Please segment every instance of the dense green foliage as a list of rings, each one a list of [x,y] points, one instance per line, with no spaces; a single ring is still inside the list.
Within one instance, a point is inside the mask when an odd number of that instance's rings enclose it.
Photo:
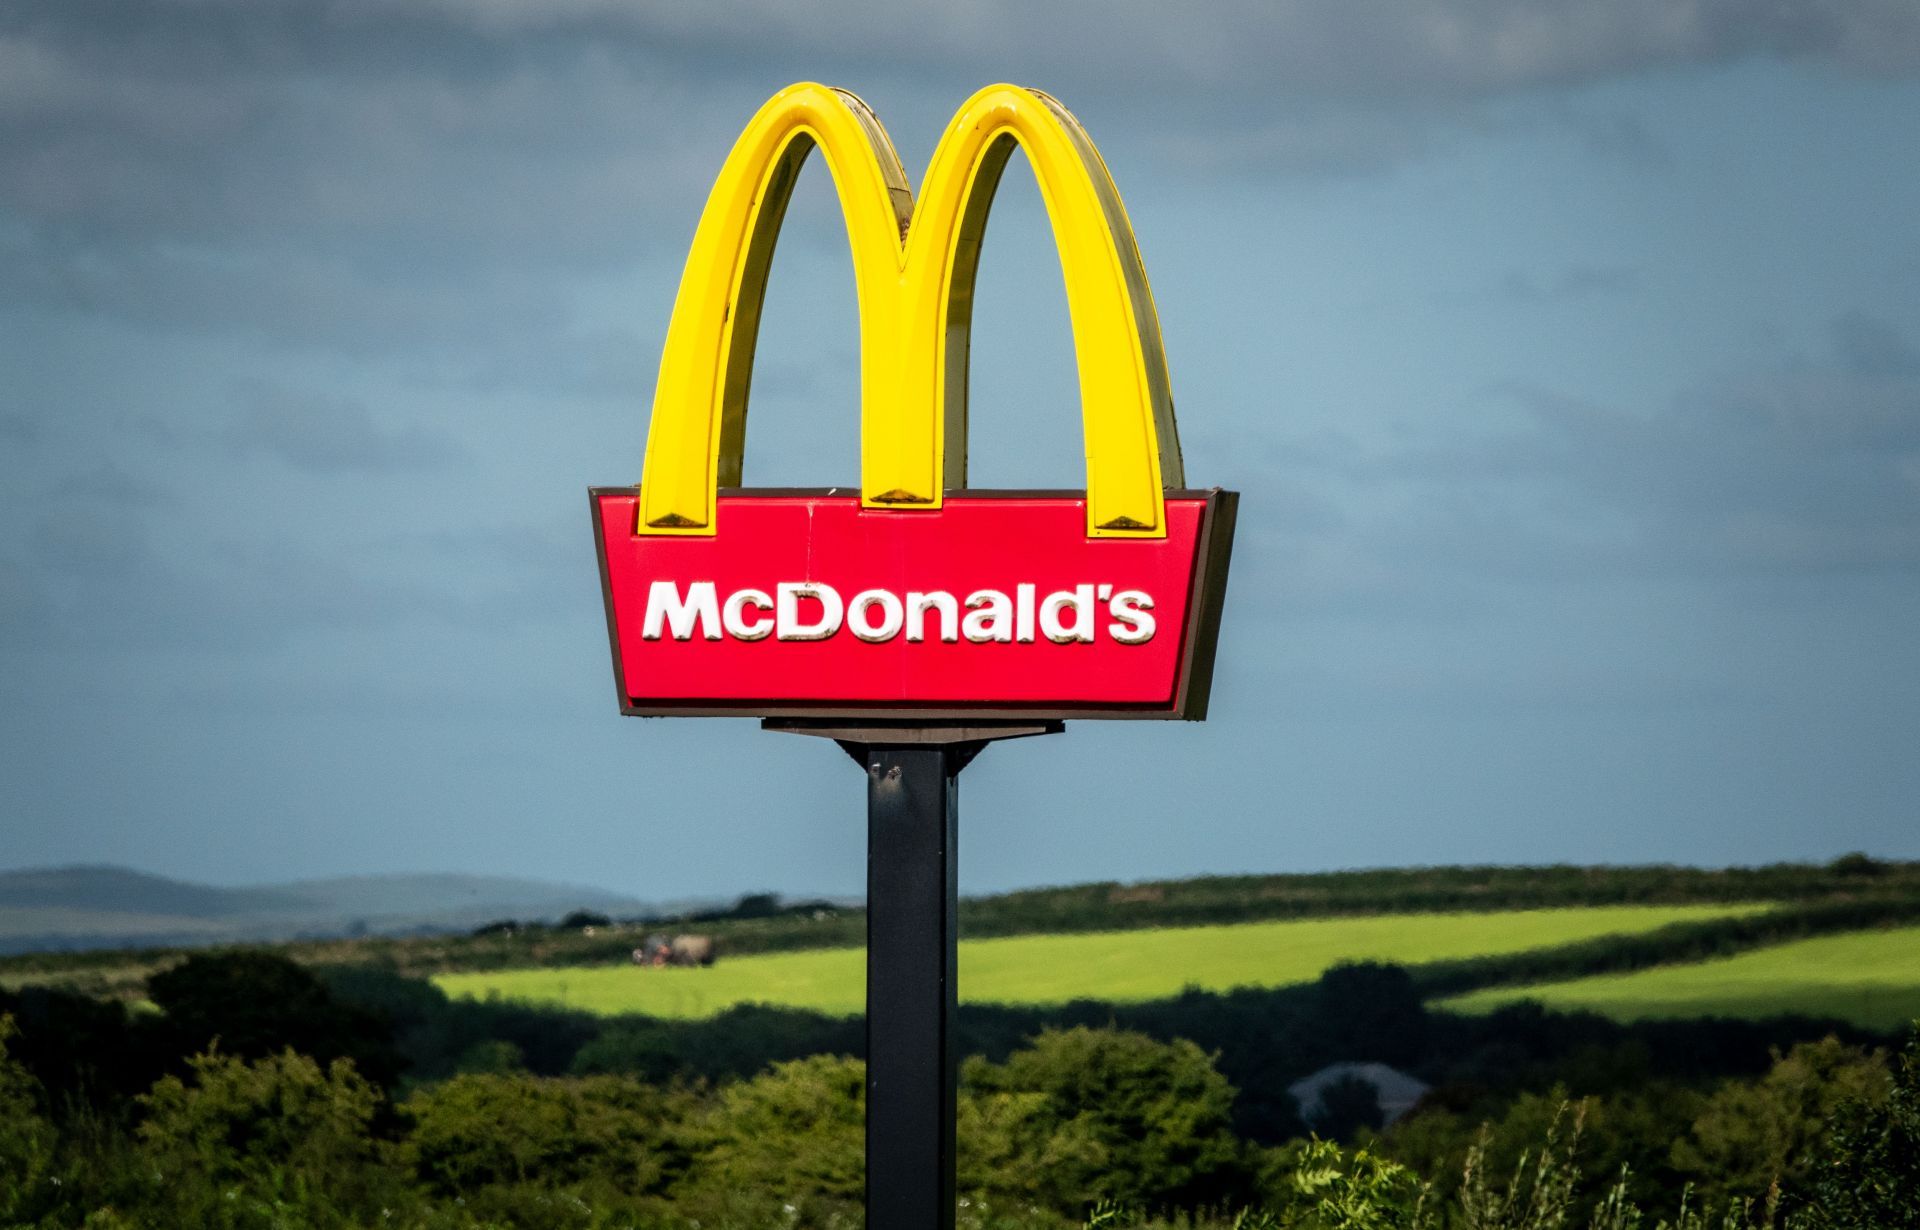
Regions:
[[[121,1187],[101,1193],[157,1214],[154,1220],[177,1226],[248,1224],[253,1213],[287,1205],[308,1208],[318,1222],[341,1221],[391,1192],[395,1186],[379,1165],[381,1149],[371,1130],[382,1096],[342,1058],[325,1067],[290,1050],[250,1062],[210,1052],[192,1058],[189,1077],[166,1076],[139,1100],[142,1109],[130,1154],[138,1161],[119,1175]]]
[[[1435,1102],[1481,1118],[1500,1113],[1519,1094],[1564,1083],[1573,1094],[1610,1092],[1660,1081],[1699,1081],[1758,1075],[1767,1065],[1769,1051],[1833,1032],[1850,1044],[1876,1042],[1873,1033],[1819,1020],[1651,1022],[1628,1026],[1590,1015],[1551,1015],[1524,1005],[1476,1018],[1429,1012],[1408,972],[1388,965],[1351,965],[1331,969],[1313,983],[1288,988],[1180,995],[1133,1005],[1084,1001],[1052,1006],[963,1005],[956,1025],[959,1050],[999,1063],[1046,1031],[1117,1026],[1165,1043],[1186,1040],[1201,1048],[1236,1091],[1231,1110],[1235,1133],[1256,1143],[1277,1144],[1303,1131],[1287,1085],[1332,1062],[1364,1059],[1397,1065],[1436,1086]],[[291,961],[259,981],[254,1003],[246,982],[208,977],[203,985],[227,987],[215,1007],[255,1026],[242,1034],[250,1058],[296,1046],[327,1060],[364,1053],[385,1057],[362,1073],[385,1089],[400,1070],[407,1085],[436,1082],[463,1073],[631,1076],[653,1084],[737,1082],[778,1063],[824,1054],[860,1055],[865,1040],[859,1019],[747,1005],[700,1021],[599,1017],[514,1004],[451,1000],[429,984],[371,970],[337,971],[324,988]],[[0,997],[0,1012],[16,1015],[24,1029],[16,1051],[57,1104],[124,1104],[167,1073],[185,1074],[182,1057],[207,1044],[203,1031],[181,1030],[169,1016],[38,989]],[[283,998],[310,1006],[298,1016],[273,1012]]]
[[[762,1008],[737,1009],[708,1021],[608,1020],[518,1006],[451,1001],[427,984],[362,969],[323,982],[285,958],[257,953],[200,957],[155,980],[156,1014],[42,990],[0,999],[21,1022],[0,1080],[0,1158],[12,1177],[10,1218],[76,1225],[79,1210],[113,1207],[152,1225],[360,1225],[371,1207],[398,1209],[419,1225],[742,1225],[843,1224],[857,1209],[862,1124],[859,1022]],[[1874,1119],[1888,1103],[1884,1057],[1813,1022],[1675,1022],[1632,1027],[1522,1007],[1472,1019],[1428,1012],[1406,970],[1350,964],[1299,988],[1181,996],[1142,1004],[964,1008],[959,1042],[970,1053],[960,1114],[963,1184],[980,1225],[1062,1225],[1101,1201],[1110,1218],[1162,1208],[1254,1208],[1301,1226],[1389,1193],[1422,1193],[1403,1216],[1466,1216],[1487,1173],[1514,1173],[1539,1152],[1564,1101],[1584,1101],[1582,1172],[1560,1171],[1567,1201],[1612,1199],[1674,1208],[1687,1184],[1714,1199],[1759,1195],[1776,1179],[1811,1189],[1849,1166],[1884,1175],[1905,1152],[1912,1119]],[[1358,1085],[1319,1122],[1323,1131],[1372,1143],[1359,1153],[1307,1153],[1287,1083],[1333,1060],[1358,1058],[1397,1064],[1435,1084],[1419,1112],[1374,1139]],[[1828,1116],[1853,1116],[1844,1160],[1816,1157]]]
[[[1250,1184],[1247,1149],[1231,1132],[1233,1090],[1198,1047],[1185,1040],[1162,1044],[1137,1033],[1082,1028],[1044,1033],[999,1065],[976,1057],[964,1069],[965,1086],[973,1106],[967,1122],[978,1134],[991,1125],[994,1145],[990,1157],[973,1160],[974,1186],[1009,1199],[1038,1200],[1054,1209],[1073,1209],[1090,1198],[1152,1207],[1213,1205],[1247,1198]]]
[[[1797,1046],[1776,1060],[1769,1072],[1757,1082],[1730,1082],[1702,1100],[1688,1133],[1674,1142],[1670,1160],[1702,1193],[1724,1197],[1764,1190],[1776,1180],[1801,1188],[1809,1177],[1809,1163],[1832,1116],[1845,1104],[1878,1105],[1889,1097],[1892,1081],[1881,1052],[1863,1052],[1830,1038]]]
[[[1920,1029],[1919,1025],[1899,1060],[1896,1080],[1885,1099],[1857,1098],[1841,1104],[1827,1123],[1807,1170],[1806,1205],[1817,1213],[1813,1224],[1821,1230],[1913,1230],[1920,1226]]]
[[[1079,1003],[1024,1007],[963,1004],[956,1026],[961,1052],[1001,1060],[1046,1030],[1115,1025],[1166,1042],[1188,1039],[1206,1051],[1237,1091],[1233,1112],[1236,1132],[1259,1142],[1276,1143],[1302,1131],[1287,1085],[1330,1063],[1354,1058],[1396,1064],[1484,1109],[1527,1088],[1546,1089],[1559,1079],[1579,1094],[1654,1080],[1752,1076],[1766,1069],[1769,1050],[1836,1030],[1848,1042],[1873,1042],[1877,1035],[1833,1022],[1812,1020],[1661,1022],[1628,1027],[1596,1016],[1551,1016],[1527,1005],[1472,1019],[1428,1012],[1406,970],[1380,965],[1338,966],[1305,986],[1212,994],[1196,992],[1139,1004]],[[817,1054],[859,1054],[865,1040],[859,1019],[747,1005],[704,1020],[609,1018],[509,1004],[450,1000],[423,983],[364,971],[331,980],[337,991],[388,1015],[414,1080],[438,1080],[460,1071],[499,1070],[502,1054],[536,1074],[626,1074],[655,1082],[739,1080],[775,1063]]]
[[[405,1104],[411,1123],[404,1152],[411,1171],[435,1193],[452,1195],[483,1188],[539,1183],[637,1195],[655,1193],[687,1164],[687,1145],[669,1127],[688,1116],[687,1096],[632,1080],[604,1077],[535,1080],[519,1074],[477,1073],[462,1075],[414,1094]]]
[[[23,1067],[5,1058],[9,1043],[18,1030],[10,1017],[0,1016],[0,1224],[9,1224],[25,1214],[33,1192],[48,1183],[57,1139],[52,1125],[38,1115],[39,1085]]]
[[[1823,1040],[1780,1055],[1759,1081],[1727,1081],[1658,1112],[1611,1097],[1529,1096],[1446,1152],[1425,1151],[1457,1116],[1426,1110],[1350,1149],[1320,1139],[1264,1148],[1236,1136],[1228,1123],[1233,1091],[1200,1049],[1110,1028],[1043,1032],[1002,1062],[972,1060],[964,1073],[959,1131],[965,1230],[1166,1225],[1249,1230],[1540,1230],[1584,1224],[1603,1230],[1900,1230],[1920,1224],[1920,1034],[1891,1078],[1882,1055]],[[46,1103],[43,1087],[0,1041],[0,1207],[12,1226],[330,1230],[379,1225],[451,1230],[646,1227],[665,1229],[847,1227],[859,1222],[863,1069],[856,1059],[823,1056],[775,1065],[744,1081],[663,1087],[627,1077],[460,1076],[391,1102],[342,1058],[325,1067],[290,1050],[249,1061],[212,1052],[191,1058],[183,1075],[165,1075],[114,1119]],[[1711,1188],[1641,1191],[1640,1171],[1676,1126],[1671,1160],[1710,1179]]]

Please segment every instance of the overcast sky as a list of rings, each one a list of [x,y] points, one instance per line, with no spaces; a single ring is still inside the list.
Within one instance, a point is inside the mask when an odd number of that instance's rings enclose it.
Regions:
[[[988,751],[963,779],[962,889],[1226,872],[1457,862],[1746,863],[1920,853],[1920,11],[1907,0],[1303,3],[644,3],[615,0],[8,1],[0,26],[0,868],[101,861],[221,884],[400,869],[529,874],[663,898],[751,891],[859,893],[865,876],[863,779],[834,747],[732,721],[645,721],[617,715],[584,489],[637,481],[660,339],[703,197],[737,130],[769,93],[803,78],[850,88],[874,104],[915,176],[955,106],[1000,79],[1053,92],[1088,126],[1128,203],[1160,307],[1190,481],[1244,493],[1212,715],[1207,724],[1097,723]],[[1057,261],[1032,176],[1016,158],[989,227],[975,318],[972,467],[976,486],[1083,486],[1074,365]],[[851,268],[827,174],[807,169],[773,271],[746,460],[750,484],[857,482],[857,347]]]

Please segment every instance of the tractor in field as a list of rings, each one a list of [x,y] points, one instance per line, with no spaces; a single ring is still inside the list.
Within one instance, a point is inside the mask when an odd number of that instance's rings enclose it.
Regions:
[[[647,936],[642,945],[632,950],[632,959],[635,966],[661,968],[670,967],[704,967],[712,965],[716,957],[715,943],[711,935],[683,934],[673,936],[655,935]]]

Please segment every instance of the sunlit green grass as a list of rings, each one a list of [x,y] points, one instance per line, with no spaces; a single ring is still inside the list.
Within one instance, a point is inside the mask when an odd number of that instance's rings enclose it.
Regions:
[[[1434,1006],[1469,1012],[1482,1012],[1523,999],[1533,999],[1555,1009],[1596,1011],[1619,1020],[1720,1015],[1752,1018],[1787,1013],[1837,1017],[1875,1028],[1896,1028],[1920,1016],[1920,928],[1907,927],[1819,937],[1741,953],[1728,958],[1525,987],[1484,990],[1440,1002]]]
[[[1047,1005],[1081,998],[1130,1003],[1170,996],[1189,986],[1215,991],[1244,986],[1269,987],[1309,981],[1341,960],[1377,960],[1407,963],[1521,951],[1607,935],[1648,931],[1672,923],[1759,912],[1765,905],[1703,905],[1663,907],[1606,907],[1476,913],[1402,914],[1083,934],[1024,936],[963,942],[960,947],[960,994],[967,1001]],[[434,980],[451,995],[556,1004],[603,1014],[636,1013],[673,1018],[707,1017],[735,1004],[757,1002],[852,1016],[864,1010],[864,950],[855,948],[724,958],[708,969],[645,969],[623,966],[528,969],[441,975]]]

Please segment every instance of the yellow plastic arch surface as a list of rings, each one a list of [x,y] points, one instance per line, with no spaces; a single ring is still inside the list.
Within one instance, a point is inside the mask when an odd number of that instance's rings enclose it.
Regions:
[[[870,107],[849,92],[804,82],[775,94],[753,117],[726,160],[699,221],[663,348],[640,490],[638,533],[712,535],[717,487],[740,485],[753,354],[775,240],[802,162],[816,145],[823,153],[841,202],[854,264],[861,339],[862,501],[866,507],[936,509],[945,489],[966,486],[967,371],[974,282],[986,219],[999,178],[1016,144],[1028,154],[1055,234],[1069,307],[1081,388],[1090,536],[1164,537],[1164,488],[1185,485],[1158,319],[1130,223],[1104,163],[1076,119],[1048,95],[1008,85],[988,86],[969,99],[946,129],[931,159],[918,208],[892,143]]]

